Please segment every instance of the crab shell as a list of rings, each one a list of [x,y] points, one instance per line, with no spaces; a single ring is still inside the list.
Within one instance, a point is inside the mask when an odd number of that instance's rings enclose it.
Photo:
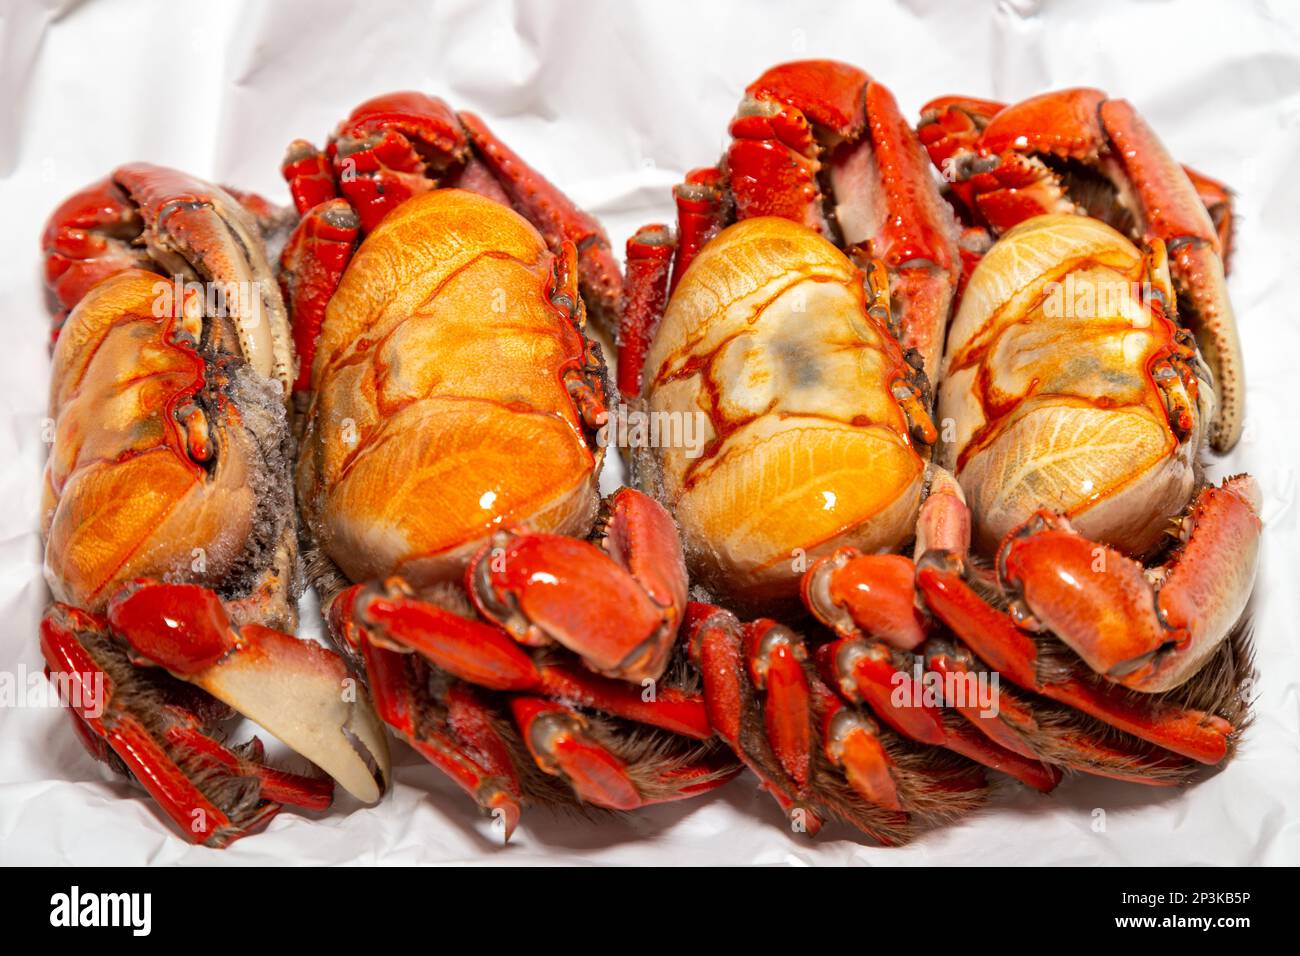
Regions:
[[[1153,377],[1153,364],[1172,347],[1178,326],[1138,294],[1146,275],[1146,258],[1128,239],[1100,221],[1081,216],[1043,215],[1027,221],[1006,234],[975,268],[949,335],[937,410],[941,426],[950,432],[935,456],[958,477],[972,509],[977,548],[992,554],[1001,538],[1042,508],[1066,514],[1080,534],[1140,556],[1158,543],[1170,517],[1184,509],[1197,484],[1195,462],[1205,423],[1212,417],[1213,392],[1203,378],[1189,402],[1193,426],[1181,441],[1171,427],[1166,402]]]
[[[399,574],[415,587],[460,577],[470,556],[495,529],[516,526],[568,534],[586,534],[595,518],[596,480],[603,451],[591,448],[564,376],[582,365],[587,342],[574,320],[554,302],[557,261],[536,229],[510,208],[468,192],[446,189],[415,196],[390,213],[360,247],[329,304],[312,368],[314,396],[299,461],[298,490],[303,513],[319,546],[353,582]]]
[[[895,548],[910,536],[922,495],[925,461],[910,437],[908,422],[890,388],[908,371],[897,343],[868,311],[862,273],[828,241],[810,229],[782,218],[760,217],[742,221],[723,231],[699,253],[676,289],[647,356],[644,397],[651,416],[687,416],[679,425],[703,425],[697,446],[656,448],[661,494],[681,526],[693,572],[708,586],[743,604],[794,597],[804,564],[848,544],[869,552]]]
[[[156,315],[161,287],[170,283],[154,273],[131,269],[106,278],[91,290],[69,316],[54,350],[50,407],[55,433],[44,481],[43,530],[46,539],[45,576],[56,599],[94,613],[102,612],[109,598],[135,577],[157,577],[249,593],[263,590],[264,605],[248,607],[249,616],[261,623],[292,628],[295,616],[285,588],[270,587],[293,563],[287,444],[288,429],[281,389],[238,358],[206,355],[196,348],[202,315]]]

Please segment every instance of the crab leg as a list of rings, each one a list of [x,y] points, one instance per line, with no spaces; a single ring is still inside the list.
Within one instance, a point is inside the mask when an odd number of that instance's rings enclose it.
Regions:
[[[1041,724],[1030,704],[1007,686],[998,684],[996,713],[990,713],[968,702],[945,700],[945,704],[956,710],[976,729],[1002,747],[1027,757],[1087,773],[1150,786],[1170,786],[1184,781],[1191,764],[1180,757],[1110,740],[1085,728],[1073,729],[1059,726],[1059,718]],[[926,669],[940,675],[965,678],[975,672],[975,659],[969,650],[959,643],[932,637],[924,648]]]
[[[460,616],[434,604],[418,600],[397,587],[395,579],[383,591],[357,585],[341,593],[331,605],[331,625],[338,632],[345,616],[351,619],[346,640],[355,648],[371,642],[401,652],[414,651],[442,670],[472,684],[494,690],[525,691],[546,694],[695,739],[707,739],[711,734],[701,699],[670,688],[658,688],[648,701],[641,686],[598,676],[578,668],[555,664],[538,665],[506,632],[495,626]]]
[[[477,695],[466,685],[453,684],[443,696],[444,714],[430,704],[427,679],[421,681],[411,662],[413,655],[387,649],[372,641],[363,641],[359,648],[379,716],[422,756],[452,780],[487,813],[501,816],[506,841],[512,835],[521,817],[522,787],[507,744],[495,727],[492,716]]]
[[[766,720],[756,689],[747,677],[744,654],[744,637],[741,623],[728,611],[709,605],[692,603],[687,610],[687,635],[692,655],[703,676],[709,721],[714,730],[756,776],[788,816],[800,810],[807,833],[814,835],[822,826],[821,816],[807,803],[798,784],[790,778],[763,729]]]
[[[1141,205],[1142,218],[1147,237],[1162,238],[1170,252],[1170,267],[1181,300],[1188,306],[1180,311],[1193,332],[1213,373],[1218,404],[1209,437],[1213,447],[1224,452],[1234,446],[1241,435],[1244,400],[1242,374],[1244,365],[1235,317],[1227,294],[1223,251],[1217,231],[1191,180],[1175,162],[1138,113],[1124,100],[1108,100],[1100,106],[1100,119]]]
[[[959,570],[928,563],[919,568],[916,580],[930,610],[961,637],[984,662],[1015,683],[1088,714],[1112,726],[1178,754],[1204,763],[1215,764],[1225,756],[1233,729],[1227,721],[1205,713],[1157,703],[1139,706],[1123,694],[1105,690],[1068,675],[1042,675],[1037,647],[1032,638],[1018,627],[1009,615],[990,606],[967,584]]]
[[[819,647],[816,656],[823,678],[851,702],[867,704],[880,720],[905,737],[919,742],[948,748],[986,766],[1002,771],[1043,792],[1051,791],[1059,781],[1059,773],[1043,764],[1033,754],[1025,755],[1003,747],[988,737],[970,733],[964,724],[954,724],[945,719],[942,709],[927,702],[923,694],[915,693],[915,682],[895,651],[881,642],[850,638],[837,640]]]
[[[239,341],[241,355],[264,377],[278,380],[288,393],[291,375],[288,320],[278,290],[264,287],[258,277],[272,275],[255,225],[244,207],[223,191],[171,169],[143,164],[131,164],[118,169],[113,176],[137,204],[144,224],[143,239],[153,261],[176,275],[192,275],[228,286],[238,282],[249,294],[226,295],[226,304]]]
[[[618,339],[618,372],[617,383],[620,394],[628,398],[640,396],[644,363],[669,299],[669,277],[674,254],[680,247],[670,231],[662,224],[642,226],[626,243],[626,277]]]
[[[209,768],[217,768],[233,777],[256,777],[260,782],[260,793],[263,798],[277,803],[315,810],[325,810],[331,805],[333,797],[333,780],[325,775],[311,776],[291,773],[266,766],[263,761],[264,748],[259,738],[253,736],[244,747],[253,759],[224,746],[203,732],[188,715],[178,714],[182,722],[167,729],[165,736],[169,743],[187,750]]]
[[[888,845],[908,839],[912,811],[942,815],[953,811],[954,801],[976,800],[984,780],[975,765],[967,763],[939,768],[926,756],[919,760],[906,743],[882,730],[867,712],[846,705],[805,662],[807,655],[800,636],[773,622],[760,620],[744,626],[728,611],[695,602],[688,607],[686,627],[691,653],[703,677],[710,721],[718,735],[755,774],[791,820],[813,835],[828,815],[841,818]],[[989,759],[990,746],[974,740],[965,749]],[[843,780],[834,780],[836,767]]]
[[[376,802],[387,786],[388,743],[363,691],[356,686],[341,658],[325,648],[257,624],[235,627],[215,593],[201,586],[140,580],[127,587],[108,604],[107,618],[114,632],[124,637],[139,662],[160,666],[176,677],[196,685],[258,723],[328,773],[359,800]]]
[[[565,779],[582,801],[610,809],[631,810],[643,805],[642,797],[625,764],[588,734],[586,719],[576,711],[560,703],[536,697],[521,696],[510,699],[512,713],[530,752],[541,771]]]
[[[673,192],[677,213],[678,235],[669,293],[673,291],[698,253],[724,226],[726,215],[722,171],[715,167],[705,167],[689,171],[683,183],[675,186]]]
[[[574,244],[578,252],[580,282],[584,298],[605,328],[613,328],[616,324],[622,288],[622,277],[605,232],[595,218],[582,211],[571,200],[495,136],[475,113],[461,112],[459,119],[474,146],[475,152],[510,199],[511,205],[537,227],[554,252],[566,241]]]
[[[152,269],[152,264],[146,251],[133,243],[144,227],[138,209],[124,190],[111,176],[70,196],[50,216],[42,237],[46,283],[59,308],[54,317],[53,336],[57,335],[68,314],[93,286],[114,273],[134,268]]]
[[[410,197],[437,188],[439,177],[459,167],[469,155],[468,141],[455,113],[442,100],[411,91],[380,96],[359,105],[338,129],[328,150],[339,191],[355,209],[365,234],[374,230],[387,213]],[[294,163],[301,150],[291,147],[283,169],[296,196],[301,192],[309,199],[313,188],[303,179],[314,179],[320,171],[312,161]]]
[[[312,368],[316,344],[328,304],[339,284],[356,248],[360,230],[359,219],[347,201],[335,198],[326,200],[308,209],[291,235],[282,253],[280,282],[292,321],[292,330],[298,365],[293,387],[295,393],[310,391]]]

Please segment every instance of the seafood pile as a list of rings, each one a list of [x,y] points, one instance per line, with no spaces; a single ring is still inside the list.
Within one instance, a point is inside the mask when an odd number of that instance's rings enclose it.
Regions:
[[[933,100],[913,124],[887,88],[851,64],[808,60],[776,66],[746,88],[719,163],[691,171],[674,191],[676,226],[646,225],[628,241],[624,273],[601,227],[473,116],[423,93],[393,93],[361,103],[320,146],[293,141],[281,166],[293,207],[144,163],[122,167],[63,202],[42,236],[54,320],[51,413],[56,432],[44,480],[45,573],[54,599],[41,623],[41,651],[86,750],[145,789],[186,839],[218,848],[259,829],[285,806],[325,811],[337,786],[372,804],[390,787],[393,739],[439,768],[509,836],[530,806],[634,810],[702,795],[745,773],[776,800],[795,831],[811,834],[835,820],[886,846],[970,813],[1001,785],[1050,791],[1071,772],[1170,787],[1230,758],[1250,717],[1243,691],[1253,672],[1246,614],[1260,546],[1259,489],[1246,474],[1208,483],[1202,455],[1229,450],[1241,435],[1244,369],[1225,281],[1233,217],[1227,187],[1174,161],[1131,105],[1094,90],[1064,90],[1010,105],[954,96]],[[617,408],[700,440],[624,442],[631,484],[602,499],[597,488]],[[270,765],[259,738],[231,743],[229,728],[248,717],[303,758],[294,771]],[[297,637],[297,597],[310,584],[320,598],[326,643]]]

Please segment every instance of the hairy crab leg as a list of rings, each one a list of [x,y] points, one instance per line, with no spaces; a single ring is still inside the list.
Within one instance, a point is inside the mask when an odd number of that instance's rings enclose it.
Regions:
[[[486,812],[501,819],[506,841],[513,833],[521,817],[523,789],[505,740],[498,733],[491,715],[473,691],[465,685],[453,685],[443,696],[441,712],[428,695],[428,681],[410,669],[409,654],[387,649],[370,640],[360,642],[359,649],[380,718],[419,753],[455,783]]]
[[[806,801],[797,783],[790,778],[762,728],[766,725],[758,693],[745,674],[743,627],[728,611],[709,605],[692,603],[687,610],[687,635],[692,655],[703,676],[709,721],[715,731],[757,777],[788,817],[800,810],[805,831],[814,836],[822,825],[821,815]]]
[[[801,637],[774,622],[762,620],[743,625],[729,611],[697,602],[687,608],[688,645],[705,681],[705,699],[714,730],[753,772],[789,818],[802,830],[814,835],[828,816],[840,818],[887,845],[905,841],[911,835],[913,813],[942,816],[970,808],[979,798],[984,781],[974,764],[929,763],[885,731],[865,712],[845,704],[807,664]],[[973,753],[990,749],[977,740],[967,749]]]
[[[948,721],[940,707],[927,703],[906,665],[908,656],[879,642],[847,637],[819,647],[816,655],[824,679],[851,702],[867,704],[877,717],[897,732],[921,743],[948,748],[982,764],[1009,774],[1027,785],[1044,792],[1051,791],[1059,781],[1059,772],[1040,762],[1034,754],[1025,755],[1004,747],[986,736],[968,733],[966,725]]]
[[[1038,648],[1033,639],[1016,625],[1010,615],[991,606],[970,587],[959,569],[927,563],[917,570],[917,581],[929,609],[963,639],[984,662],[1014,683],[1090,715],[1110,725],[1170,751],[1210,765],[1218,762],[1226,756],[1233,727],[1224,719],[1206,713],[1158,703],[1140,706],[1124,695],[1092,685],[1070,675],[1040,675]]]
[[[849,547],[813,564],[800,583],[805,605],[842,639],[860,641],[873,638],[867,645],[880,660],[889,660],[898,650],[921,653],[926,671],[963,678],[976,674],[973,655],[962,644],[932,635],[928,615],[917,606],[917,564],[901,555],[863,555]],[[999,684],[997,706],[991,714],[981,706],[958,700],[944,700],[944,705],[956,711],[995,744],[1031,761],[1059,764],[1085,772],[1159,785],[1177,782],[1179,762],[1132,747],[1108,743],[1085,728],[1070,730],[1054,719],[1050,728],[1040,725],[1030,705]],[[934,466],[918,519],[915,552],[922,566],[932,563],[959,566],[967,550],[970,536],[970,516],[959,485],[946,471]],[[895,726],[901,732],[941,739],[946,730],[937,718],[927,722],[916,714],[907,726]],[[874,675],[882,682],[872,705],[890,707],[889,668]],[[1028,768],[1030,780],[1042,779],[1033,766]]]
[[[393,578],[383,590],[357,585],[341,593],[331,606],[331,624],[337,631],[345,626],[352,636],[346,639],[354,646],[372,642],[398,652],[416,652],[438,668],[472,684],[494,690],[527,691],[554,696],[603,711],[622,718],[697,739],[707,739],[711,734],[700,698],[669,688],[657,688],[648,701],[641,686],[592,674],[578,668],[555,664],[538,665],[506,632],[493,625],[470,619],[407,594]],[[342,623],[344,616],[351,618],[350,628]]]

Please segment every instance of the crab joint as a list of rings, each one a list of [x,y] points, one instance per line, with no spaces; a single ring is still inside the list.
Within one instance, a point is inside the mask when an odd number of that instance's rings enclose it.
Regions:
[[[194,461],[205,464],[212,458],[214,447],[205,415],[196,403],[187,401],[175,410],[174,417],[179,426],[186,445],[187,452]]]

